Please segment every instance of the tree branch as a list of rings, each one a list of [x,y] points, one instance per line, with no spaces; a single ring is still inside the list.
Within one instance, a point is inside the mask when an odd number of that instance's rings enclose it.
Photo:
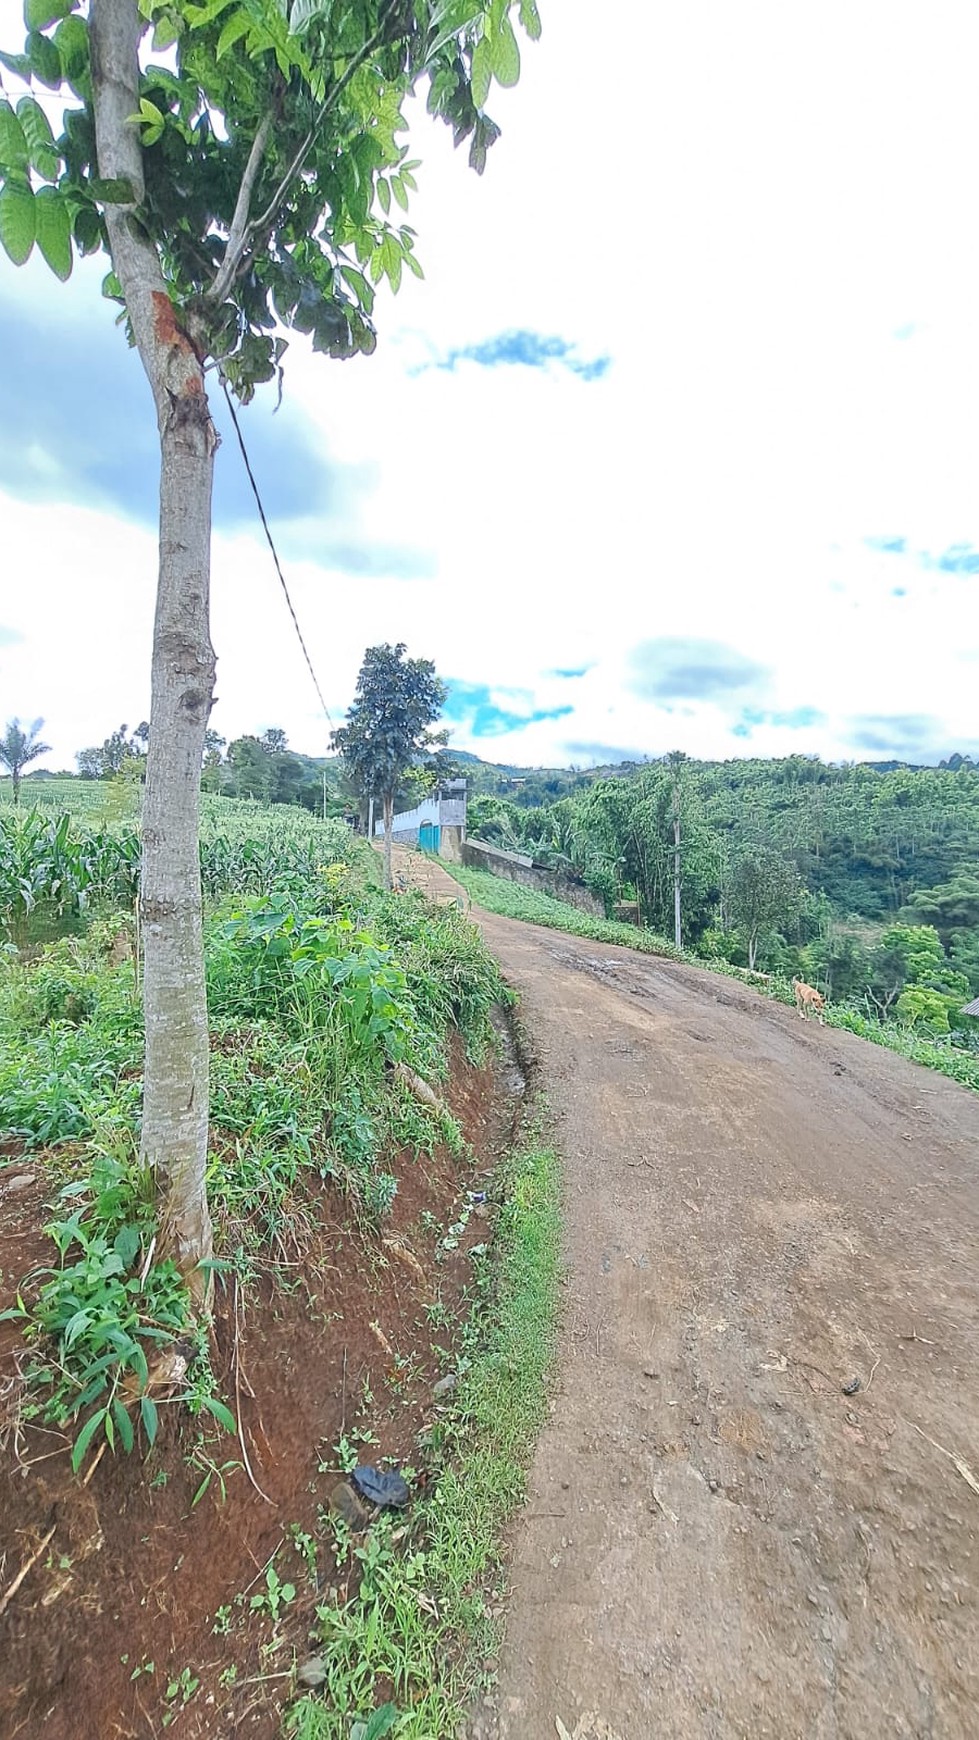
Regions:
[[[376,30],[353,57],[342,75],[324,99],[313,123],[281,179],[268,206],[259,216],[244,224],[236,240],[234,235],[248,171],[247,166],[239,195],[228,244],[221,267],[207,295],[209,302],[220,302],[226,297],[245,259],[251,239],[271,223],[292,181],[301,170],[319,129],[356,72],[383,41],[389,23],[398,5],[398,0],[389,0],[382,10]],[[257,170],[257,163],[248,188],[249,199]],[[255,151],[254,144],[248,161],[250,167]]]
[[[239,189],[223,261],[208,294],[210,299],[219,304],[224,300],[232,284],[245,245],[252,192],[265,150],[272,124],[272,118],[269,113],[261,121],[252,144]]]

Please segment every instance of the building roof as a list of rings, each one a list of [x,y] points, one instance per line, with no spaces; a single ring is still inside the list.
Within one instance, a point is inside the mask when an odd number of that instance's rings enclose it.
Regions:
[[[968,1016],[979,1018],[979,997],[965,1005],[961,1012]]]

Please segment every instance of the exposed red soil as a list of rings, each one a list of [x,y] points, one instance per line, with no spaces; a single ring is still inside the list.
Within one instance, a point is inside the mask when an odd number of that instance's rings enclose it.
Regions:
[[[258,1495],[240,1467],[226,1473],[227,1499],[221,1503],[217,1478],[194,1509],[191,1503],[205,1471],[188,1462],[199,1428],[183,1409],[162,1406],[158,1442],[149,1457],[104,1455],[87,1487],[70,1475],[66,1443],[30,1424],[8,1431],[0,1459],[0,1598],[53,1524],[56,1533],[0,1619],[0,1740],[20,1735],[60,1740],[144,1740],[163,1728],[185,1738],[243,1733],[266,1740],[277,1734],[294,1653],[306,1650],[314,1604],[343,1583],[334,1569],[322,1515],[339,1475],[334,1445],[362,1429],[374,1435],[361,1460],[395,1459],[419,1465],[418,1433],[438,1416],[431,1386],[444,1372],[465,1308],[473,1271],[468,1251],[487,1236],[487,1223],[476,1213],[454,1252],[439,1245],[469,1188],[481,1189],[509,1127],[510,1112],[491,1065],[476,1071],[456,1053],[447,1097],[477,1158],[475,1167],[440,1148],[431,1159],[402,1154],[387,1162],[399,1181],[393,1212],[377,1230],[357,1219],[331,1186],[304,1205],[315,1230],[296,1247],[290,1288],[269,1276],[236,1303],[233,1283],[217,1296],[215,1367],[225,1396],[237,1401]],[[43,1156],[31,1155],[0,1170],[0,1311],[9,1304],[24,1273],[53,1254],[42,1228],[49,1186]],[[234,1600],[264,1587],[265,1567],[274,1553],[277,1573],[298,1589],[270,1650],[270,1620]],[[0,1325],[0,1405],[10,1402],[20,1339],[15,1325]],[[317,1576],[311,1578],[288,1535],[293,1524],[321,1542]],[[207,1432],[208,1449],[216,1464],[241,1461],[240,1446],[227,1433]],[[187,1704],[164,1693],[185,1668],[201,1683]],[[443,1306],[435,1328],[425,1307]]]

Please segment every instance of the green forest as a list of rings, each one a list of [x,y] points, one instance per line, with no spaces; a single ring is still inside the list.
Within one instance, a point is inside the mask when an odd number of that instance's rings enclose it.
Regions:
[[[771,761],[700,762],[675,755],[643,766],[564,776],[564,792],[548,801],[527,802],[558,775],[499,770],[494,791],[483,767],[473,783],[484,788],[469,803],[469,834],[530,855],[539,864],[573,873],[604,902],[609,916],[632,917],[665,936],[673,936],[677,833],[683,945],[702,955],[763,972],[802,974],[834,1000],[863,1000],[871,1013],[939,1033],[971,1026],[958,1012],[979,990],[979,768],[959,756],[940,767],[833,765],[800,756]]]

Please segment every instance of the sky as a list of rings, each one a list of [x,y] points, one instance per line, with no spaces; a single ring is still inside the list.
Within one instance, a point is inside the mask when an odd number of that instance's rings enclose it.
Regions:
[[[325,720],[302,657],[220,403],[212,590],[218,677],[212,726],[227,738],[281,725],[296,749],[321,755],[351,700],[365,647],[402,640],[448,682],[451,743],[493,762],[584,766],[681,750],[698,757],[820,755],[826,759],[936,761],[953,752],[979,754],[979,273],[974,221],[979,197],[979,10],[963,2],[715,0],[679,7],[639,0],[540,0],[543,38],[523,45],[521,83],[487,103],[503,130],[480,180],[418,105],[409,142],[422,164],[410,214],[426,279],[378,296],[376,354],[341,364],[290,340],[282,408],[269,391],[242,414],[246,440],[330,717]],[[75,751],[147,716],[155,565],[156,427],[148,388],[98,287],[104,266],[82,261],[64,287],[36,259],[18,271],[0,254],[0,719],[43,717],[48,767],[72,767]],[[0,47],[20,47],[20,4],[0,0]]]

